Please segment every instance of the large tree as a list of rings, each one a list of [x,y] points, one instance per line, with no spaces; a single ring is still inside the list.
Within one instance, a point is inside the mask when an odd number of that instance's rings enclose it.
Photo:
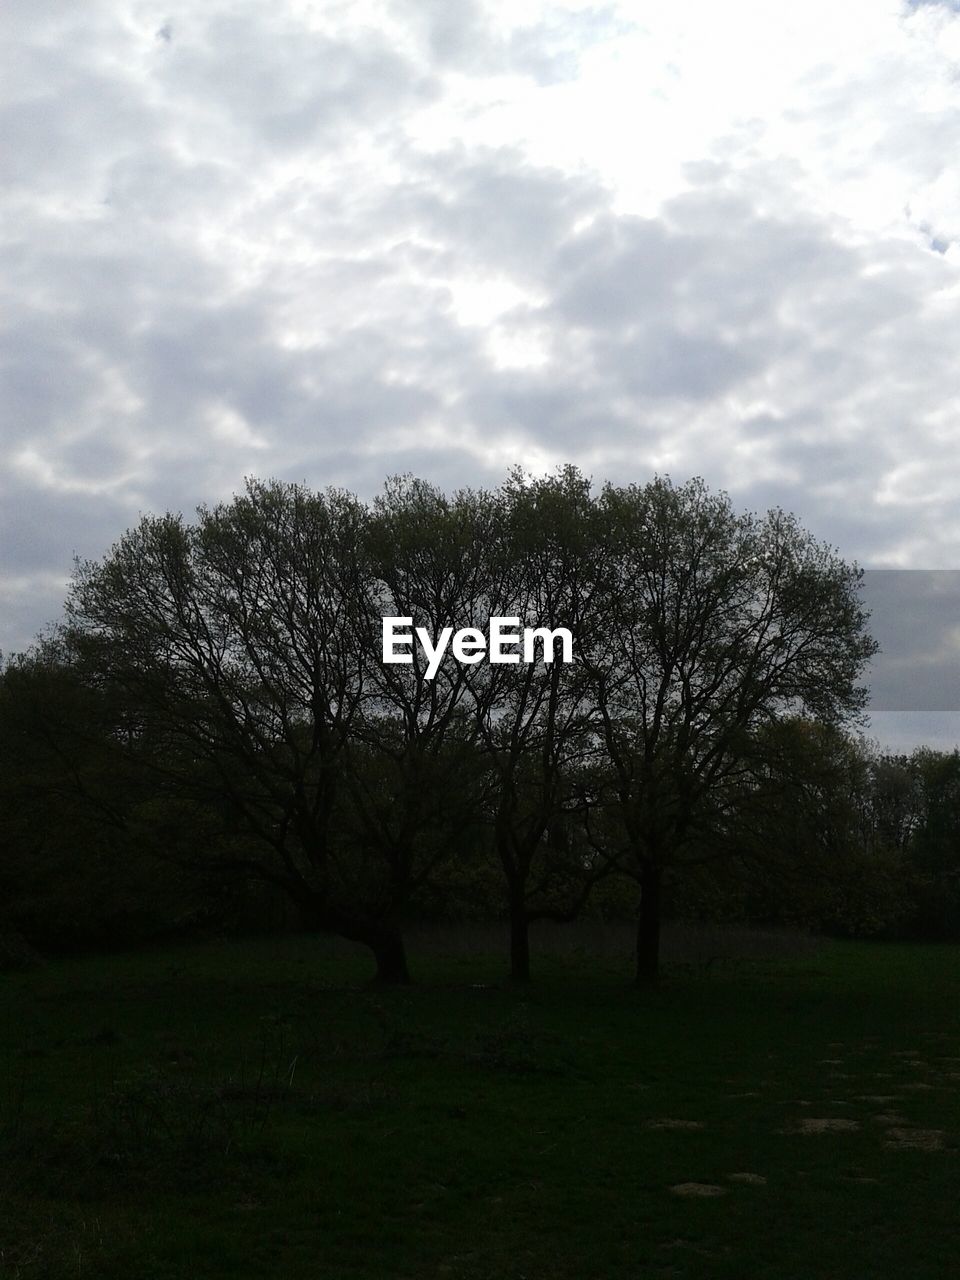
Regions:
[[[443,894],[442,872],[475,844],[485,776],[479,753],[475,709],[467,696],[466,667],[447,654],[431,676],[424,648],[418,643],[404,646],[409,662],[384,663],[379,630],[362,707],[355,729],[347,782],[351,802],[348,828],[388,869],[393,902],[405,904],[425,886]],[[478,618],[485,592],[481,550],[497,522],[494,502],[484,491],[461,490],[449,497],[429,483],[407,476],[389,478],[366,520],[365,538],[370,562],[376,573],[376,623],[387,617],[410,618],[409,628],[423,628],[434,639],[447,627],[458,628]]]
[[[577,659],[566,662],[549,637],[561,627],[582,640],[599,621],[594,602],[602,547],[598,543],[589,481],[570,465],[550,476],[534,478],[515,470],[497,494],[497,516],[482,549],[485,615],[515,619],[517,628],[541,628],[547,633],[533,661],[469,667],[467,677],[477,718],[478,731],[492,782],[487,803],[494,846],[503,873],[510,924],[511,977],[524,983],[530,976],[529,925],[540,919],[570,921],[580,912],[597,880],[611,869],[583,839],[579,819],[595,741],[587,675]]]
[[[350,759],[369,686],[375,634],[376,580],[365,542],[366,509],[351,496],[335,490],[317,494],[297,485],[249,481],[244,494],[212,509],[201,508],[193,524],[176,515],[146,518],[123,536],[102,562],[79,565],[67,608],[71,643],[88,673],[119,693],[146,734],[169,745],[168,757],[179,791],[226,803],[240,819],[245,838],[218,855],[222,868],[256,875],[283,889],[297,904],[307,925],[370,946],[382,981],[405,981],[408,970],[396,917],[409,887],[377,853],[345,839]],[[360,874],[356,859],[370,855]]]
[[[866,700],[858,675],[876,647],[866,632],[867,614],[857,595],[861,573],[803,530],[793,517],[775,509],[764,516],[736,513],[725,493],[712,494],[699,478],[679,487],[664,477],[642,486],[605,487],[598,502],[605,549],[595,607],[605,623],[583,639],[583,659],[589,669],[604,744],[610,802],[605,816],[603,846],[620,869],[640,881],[641,899],[637,946],[637,977],[641,982],[657,974],[663,876],[688,864],[736,851],[739,823],[754,813],[766,775],[762,727],[779,718],[800,713],[831,725],[859,713]]]

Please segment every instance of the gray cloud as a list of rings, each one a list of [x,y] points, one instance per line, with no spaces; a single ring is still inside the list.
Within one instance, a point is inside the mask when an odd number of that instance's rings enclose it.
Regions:
[[[882,649],[873,662],[870,676],[871,708],[877,712],[960,712],[960,570],[869,570],[864,575],[862,596],[871,611],[871,629]]]
[[[410,105],[431,99],[437,88],[432,76],[419,73],[415,66],[393,49],[385,37],[371,30],[362,42],[307,31],[278,5],[256,15],[250,10],[191,11],[160,56],[165,60],[162,75],[165,91],[179,103],[193,104],[220,138],[267,147],[273,155],[325,144],[343,142],[342,133],[388,121]]]
[[[504,33],[501,22],[476,0],[461,0],[455,5],[442,0],[395,0],[390,7],[406,29],[415,32],[430,59],[441,68],[453,68],[476,75],[516,74],[528,76],[543,87],[575,79],[583,54],[593,46],[631,29],[632,24],[619,15],[615,6],[604,5],[581,9],[559,5],[541,21],[527,22]]]

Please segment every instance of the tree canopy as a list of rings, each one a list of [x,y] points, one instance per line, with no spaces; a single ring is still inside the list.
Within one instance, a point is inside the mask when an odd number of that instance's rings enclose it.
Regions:
[[[268,883],[294,903],[305,924],[368,945],[383,980],[406,980],[403,922],[425,894],[491,894],[489,867],[498,866],[516,978],[529,976],[528,925],[537,918],[572,919],[602,880],[627,878],[639,885],[638,977],[656,973],[663,881],[719,859],[758,857],[760,832],[811,772],[810,757],[775,733],[776,727],[809,722],[828,734],[856,724],[866,696],[860,677],[875,648],[859,596],[860,572],[784,512],[742,513],[699,480],[593,488],[579,470],[569,467],[539,479],[515,471],[496,490],[464,489],[449,495],[411,476],[390,479],[372,505],[340,490],[251,479],[242,494],[187,519],[177,513],[145,517],[101,559],[78,564],[56,650],[77,698],[93,698],[104,722],[97,751],[116,754],[179,829],[176,850],[217,877],[242,876]],[[485,629],[494,616],[572,634],[572,661],[463,661],[448,647],[432,674],[416,648],[403,666],[382,662],[382,618],[405,617],[436,635],[445,627]],[[928,858],[937,859],[946,822],[931,810]]]

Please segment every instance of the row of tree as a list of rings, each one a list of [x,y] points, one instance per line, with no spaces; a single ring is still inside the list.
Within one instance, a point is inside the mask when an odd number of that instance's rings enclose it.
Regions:
[[[732,909],[756,913],[775,882],[840,875],[855,848],[873,869],[902,854],[917,830],[880,826],[847,801],[881,768],[844,730],[866,703],[860,676],[875,648],[859,596],[860,573],[778,509],[761,516],[739,512],[699,481],[601,488],[569,467],[539,480],[516,473],[495,491],[463,490],[449,496],[418,479],[392,479],[370,506],[341,491],[250,480],[244,494],[186,520],[178,514],[144,518],[99,561],[78,565],[63,625],[30,653],[6,665],[0,684],[0,822],[14,856],[1,870],[11,899],[42,901],[41,868],[79,886],[101,877],[106,886],[150,860],[167,867],[166,888],[181,903],[202,879],[205,900],[229,898],[238,884],[266,883],[294,904],[305,925],[368,945],[382,981],[407,980],[402,923],[426,908],[509,916],[513,977],[529,976],[529,926],[536,918],[573,919],[598,892],[608,901],[638,900],[637,975],[656,974],[665,892],[701,910],[726,895]],[[444,626],[486,628],[494,615],[572,633],[574,662],[462,663],[448,650],[433,680],[416,645],[409,666],[382,663],[382,617],[406,616],[436,636]]]

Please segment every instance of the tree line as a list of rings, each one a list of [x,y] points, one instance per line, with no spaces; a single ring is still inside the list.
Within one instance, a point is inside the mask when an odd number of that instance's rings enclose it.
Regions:
[[[44,935],[93,885],[110,901],[124,883],[132,909],[196,919],[260,885],[292,906],[303,926],[367,945],[383,982],[408,980],[403,926],[423,913],[509,919],[511,976],[530,977],[529,926],[538,919],[572,920],[592,904],[637,913],[637,979],[656,975],[664,909],[765,919],[833,913],[841,927],[884,928],[926,863],[948,876],[951,811],[936,809],[958,776],[950,758],[887,761],[851,734],[867,698],[860,678],[875,648],[859,593],[861,573],[782,510],[743,514],[699,480],[594,488],[575,467],[539,479],[514,472],[498,488],[445,492],[415,477],[390,478],[372,504],[344,491],[254,479],[232,500],[196,512],[145,517],[97,561],[78,563],[61,625],[0,674],[0,826],[6,851],[0,873],[9,927]],[[382,617],[408,617],[432,634],[514,616],[525,626],[571,631],[572,663],[462,663],[446,651],[432,679],[415,645],[409,665],[382,662]],[[922,822],[908,796],[929,791]]]

